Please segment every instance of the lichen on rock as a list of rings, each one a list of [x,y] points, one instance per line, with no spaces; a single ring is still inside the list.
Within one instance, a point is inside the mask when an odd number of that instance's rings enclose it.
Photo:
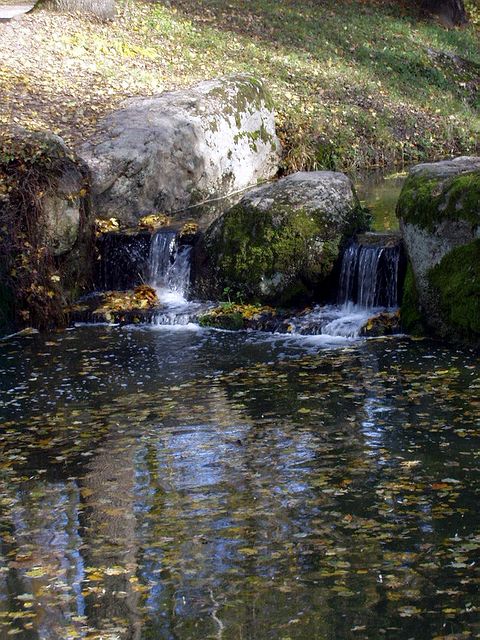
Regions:
[[[81,147],[80,153],[92,170],[94,201],[98,216],[104,218],[117,217],[129,225],[134,225],[139,218],[155,210],[170,214],[190,208],[193,214],[196,206],[208,204],[208,210],[216,210],[222,198],[276,175],[280,158],[280,144],[275,131],[274,113],[270,96],[262,82],[249,75],[238,75],[200,83],[188,89],[165,93],[149,98],[131,100],[100,121],[95,136]]]

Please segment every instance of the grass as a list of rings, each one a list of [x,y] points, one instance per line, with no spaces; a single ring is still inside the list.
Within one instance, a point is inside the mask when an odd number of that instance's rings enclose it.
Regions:
[[[6,36],[6,54],[0,64],[0,90],[6,97],[0,105],[0,123],[13,120],[30,128],[51,128],[73,143],[91,135],[99,116],[118,105],[123,98],[134,95],[149,95],[211,77],[238,72],[250,72],[267,80],[276,105],[278,129],[284,146],[283,171],[324,168],[361,169],[374,166],[394,166],[451,155],[479,153],[480,134],[480,54],[478,26],[474,23],[467,29],[449,31],[407,13],[397,1],[359,0],[229,0],[170,0],[162,2],[137,2],[127,0],[119,1],[119,17],[110,25],[37,11],[16,26],[13,38],[5,25],[0,33],[0,45]],[[38,65],[25,50],[35,49],[42,64]]]

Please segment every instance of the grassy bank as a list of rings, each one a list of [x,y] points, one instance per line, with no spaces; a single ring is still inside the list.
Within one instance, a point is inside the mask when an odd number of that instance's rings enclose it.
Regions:
[[[0,41],[3,54],[0,61],[0,123],[15,122],[31,128],[50,128],[72,143],[91,135],[98,117],[116,106],[122,99],[134,95],[147,95],[215,76],[241,71],[254,73],[267,79],[277,107],[279,131],[285,148],[284,169],[289,171],[301,168],[360,168],[407,163],[454,154],[479,152],[480,126],[480,42],[478,26],[449,31],[404,12],[395,2],[332,0],[283,0],[215,0],[142,2],[120,1],[118,19],[110,25],[37,11],[17,23],[0,25]]]

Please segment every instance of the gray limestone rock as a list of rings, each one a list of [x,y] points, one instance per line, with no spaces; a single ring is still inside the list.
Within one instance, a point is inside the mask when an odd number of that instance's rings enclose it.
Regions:
[[[98,217],[104,218],[115,217],[132,225],[143,215],[154,213],[180,213],[187,208],[192,216],[194,206],[209,201],[220,199],[274,176],[278,169],[280,146],[275,132],[274,113],[270,99],[263,83],[246,74],[201,83],[187,89],[165,93],[155,97],[128,101],[124,106],[101,120],[96,135],[80,149],[80,154],[92,170],[94,205]],[[218,202],[208,202],[214,208],[220,206]]]

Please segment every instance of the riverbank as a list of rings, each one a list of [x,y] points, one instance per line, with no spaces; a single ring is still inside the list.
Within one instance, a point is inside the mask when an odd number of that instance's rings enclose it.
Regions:
[[[0,38],[4,54],[0,67],[0,124],[15,122],[30,129],[50,129],[74,145],[92,135],[97,119],[130,96],[149,95],[189,84],[200,79],[238,72],[251,72],[266,79],[276,105],[278,130],[284,147],[283,171],[324,168],[354,169],[410,163],[449,155],[478,154],[480,62],[478,29],[473,25],[465,30],[448,30],[405,13],[394,3],[325,1],[320,8],[313,0],[285,5],[265,0],[232,0],[227,7],[219,0],[201,0],[194,5],[180,0],[167,2],[119,2],[118,18],[110,24],[36,11],[20,20],[1,25]]]

